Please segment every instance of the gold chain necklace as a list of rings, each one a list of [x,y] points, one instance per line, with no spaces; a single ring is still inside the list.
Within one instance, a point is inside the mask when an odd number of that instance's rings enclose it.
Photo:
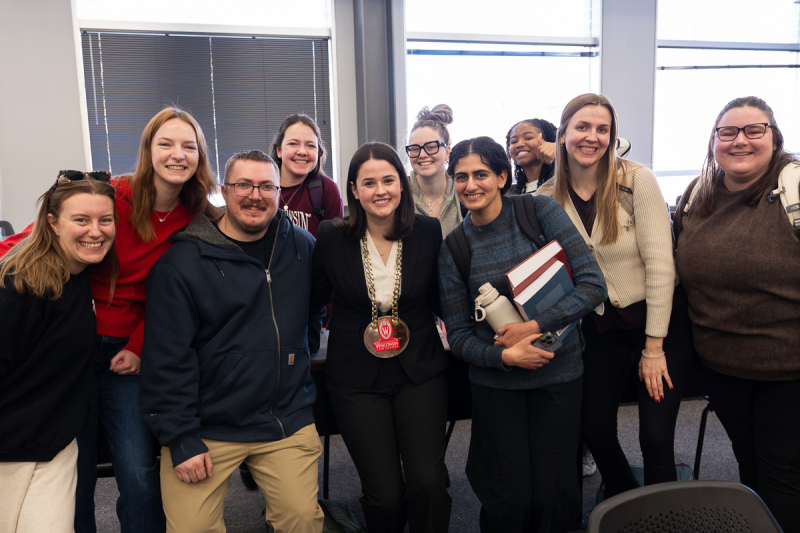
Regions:
[[[156,215],[156,216],[160,223],[163,223],[167,218],[174,210],[180,203],[180,201],[178,201],[175,206],[169,210],[165,216],[163,218],[158,215],[158,210],[157,212],[154,208],[153,211]]]
[[[361,239],[361,247],[365,270],[368,293],[372,305],[371,314],[371,322],[366,328],[364,334],[365,345],[372,355],[382,358],[390,358],[399,354],[407,347],[409,340],[409,331],[407,325],[398,317],[398,303],[401,287],[402,259],[402,240],[398,240],[398,245],[395,266],[392,305],[392,315],[378,317],[378,304],[375,294],[375,287],[374,278],[368,246],[367,231]]]
[[[291,196],[288,201],[284,201],[284,206],[283,210],[288,212],[289,208],[288,205],[292,200],[299,190],[301,190],[304,182],[301,182],[298,186],[298,187]],[[283,201],[283,194],[281,194],[281,198]]]

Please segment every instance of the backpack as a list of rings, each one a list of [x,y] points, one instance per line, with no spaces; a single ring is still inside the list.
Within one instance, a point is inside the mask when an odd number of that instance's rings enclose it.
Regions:
[[[767,199],[771,204],[779,196],[790,224],[796,229],[800,230],[800,163],[793,162],[785,166],[778,177],[778,187],[769,193]],[[699,189],[695,185],[691,190],[689,198],[683,210],[687,214],[691,204],[695,198]]]
[[[517,222],[523,234],[535,244],[537,249],[541,249],[546,243],[537,217],[532,195],[527,194],[509,196],[515,211]],[[464,220],[446,236],[445,240],[452,256],[456,267],[460,274],[465,286],[468,286],[470,273],[471,253],[466,238],[464,227]]]
[[[323,175],[320,171],[314,178],[308,178],[308,182],[307,184],[309,197],[312,207],[312,212],[317,218],[320,223],[323,219],[324,215],[324,182]]]

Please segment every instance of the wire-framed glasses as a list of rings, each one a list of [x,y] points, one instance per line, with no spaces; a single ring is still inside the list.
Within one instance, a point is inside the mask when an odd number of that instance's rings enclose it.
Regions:
[[[254,188],[258,188],[261,198],[273,198],[277,196],[280,189],[281,188],[270,184],[256,185],[245,183],[229,183],[226,185],[233,187],[235,194],[242,197],[249,197],[252,193]]]

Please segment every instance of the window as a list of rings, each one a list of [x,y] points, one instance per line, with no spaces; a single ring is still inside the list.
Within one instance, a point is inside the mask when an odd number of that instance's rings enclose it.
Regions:
[[[717,115],[727,102],[737,97],[755,95],[765,100],[772,108],[785,139],[785,149],[800,152],[800,45],[800,5],[783,0],[761,0],[756,10],[752,1],[728,0],[722,9],[721,4],[707,0],[672,0],[658,4],[658,41],[655,102],[654,168],[666,200],[672,203],[694,177],[698,175],[705,159],[710,133]],[[690,10],[692,17],[684,16]]]
[[[589,0],[565,0],[558,2],[538,0],[499,0],[489,3],[482,0],[445,0],[434,2],[422,0],[406,0],[407,77],[407,131],[412,127],[420,108],[445,103],[453,109],[454,121],[449,128],[453,142],[485,134],[504,145],[506,132],[514,123],[527,118],[541,118],[557,123],[564,105],[576,95],[599,88],[597,72],[597,43],[594,34],[597,1]]]
[[[127,0],[75,0],[78,19],[88,20],[142,22],[152,22],[170,24],[199,24],[280,27],[330,28],[329,0],[225,0],[224,7],[218,0],[138,0],[134,2]]]
[[[209,149],[209,157],[213,170],[220,175],[228,158],[237,151],[256,148],[269,152],[274,135],[283,119],[292,113],[304,113],[315,119],[321,128],[323,140],[327,147],[331,147],[331,120],[329,54],[329,40],[321,38],[284,38],[211,36],[207,35],[139,34],[84,31],[82,35],[85,81],[93,165],[96,170],[108,170],[117,175],[134,170],[141,131],[153,115],[165,106],[176,105],[189,111],[201,124]],[[327,175],[332,175],[332,157],[323,168]]]

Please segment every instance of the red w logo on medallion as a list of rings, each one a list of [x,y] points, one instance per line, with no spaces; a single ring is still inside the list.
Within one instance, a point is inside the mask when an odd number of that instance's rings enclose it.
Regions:
[[[384,319],[380,321],[378,326],[380,338],[385,341],[390,339],[392,337],[393,329],[392,321],[388,319]]]

